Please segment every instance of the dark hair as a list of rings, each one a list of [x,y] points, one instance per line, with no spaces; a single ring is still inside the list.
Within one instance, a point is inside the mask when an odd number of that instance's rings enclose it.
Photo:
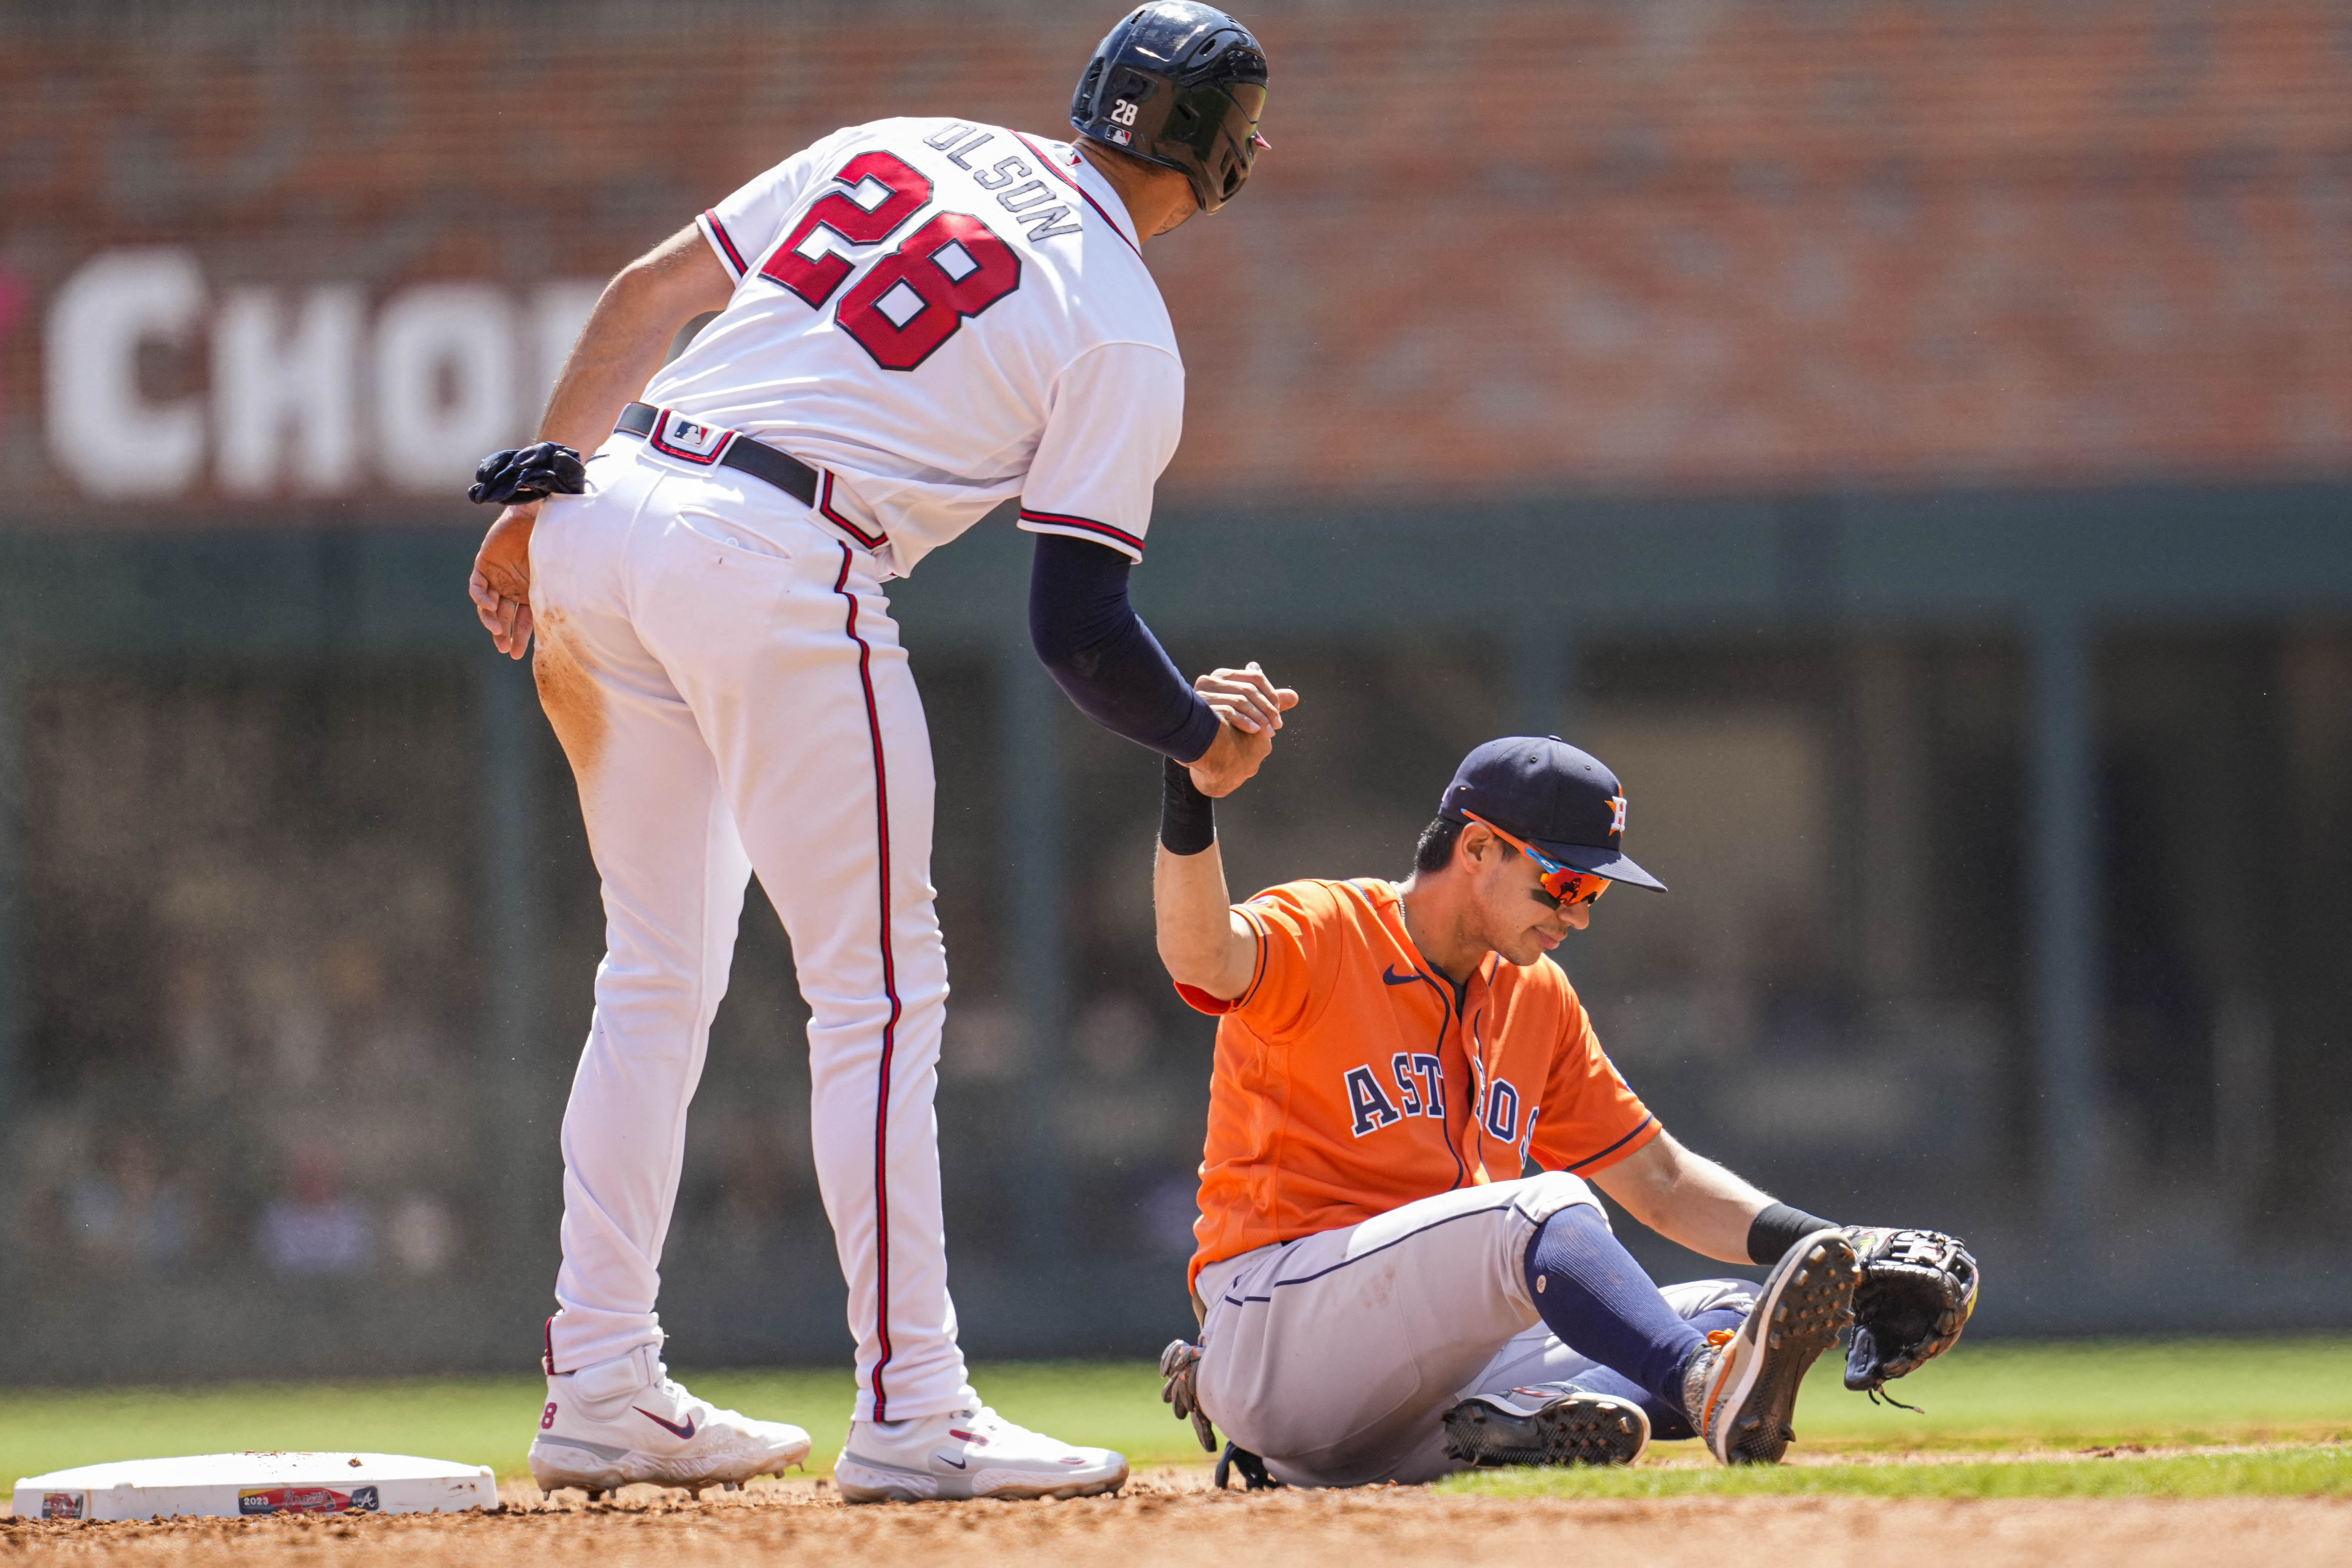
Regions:
[[[1456,843],[1465,826],[1465,822],[1440,816],[1433,819],[1421,831],[1414,854],[1414,868],[1417,872],[1433,873],[1442,870],[1451,862]]]

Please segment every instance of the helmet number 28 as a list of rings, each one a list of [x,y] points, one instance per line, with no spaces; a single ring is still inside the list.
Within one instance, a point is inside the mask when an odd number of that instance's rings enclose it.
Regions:
[[[942,211],[871,264],[841,300],[835,321],[886,370],[912,371],[952,336],[963,322],[1020,287],[1023,262],[1016,252],[975,216]],[[837,187],[816,200],[761,267],[759,274],[821,310],[860,265],[829,248],[812,258],[802,248],[820,226],[853,247],[877,246],[931,200],[932,180],[892,153],[877,149],[852,159],[833,179]],[[877,185],[883,194],[868,202],[857,200],[861,189]]]
[[[1122,126],[1131,127],[1136,123],[1139,107],[1134,102],[1120,99],[1115,104],[1108,116],[1112,121]]]

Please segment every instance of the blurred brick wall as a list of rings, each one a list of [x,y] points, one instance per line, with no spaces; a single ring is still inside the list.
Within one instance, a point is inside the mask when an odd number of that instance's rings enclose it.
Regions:
[[[2335,476],[2352,472],[2352,7],[2325,0],[1958,2],[1954,0],[1656,0],[1648,4],[1389,5],[1287,3],[1244,8],[1274,58],[1268,153],[1245,199],[1151,248],[1192,372],[1187,437],[1169,486],[1189,497],[1397,499],[1589,489],[1694,490]],[[836,125],[893,113],[952,113],[1052,132],[1108,8],[897,5],[870,10],[705,7],[419,13],[383,4],[330,24],[299,8],[106,27],[0,21],[0,514],[32,521],[93,517],[41,436],[43,310],[62,279],[109,247],[187,246],[211,287],[357,282],[373,300],[413,279],[601,277],[753,173]],[[143,356],[141,385],[158,398],[201,389],[207,362],[195,340]],[[205,482],[143,509],[223,515]]]

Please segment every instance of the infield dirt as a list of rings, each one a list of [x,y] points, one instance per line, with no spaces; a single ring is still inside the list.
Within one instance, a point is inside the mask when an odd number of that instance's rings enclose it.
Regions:
[[[1640,1562],[1656,1568],[1717,1568],[1727,1562],[1796,1562],[1812,1568],[1884,1568],[1933,1541],[1941,1555],[1960,1548],[1974,1568],[2258,1563],[2269,1568],[2352,1563],[2352,1500],[2289,1499],[1963,1500],[1822,1498],[1683,1499],[1650,1501],[1478,1499],[1404,1487],[1325,1493],[1213,1494],[1200,1472],[1167,1470],[1136,1479],[1121,1497],[1060,1503],[982,1503],[849,1508],[817,1482],[772,1482],[697,1501],[638,1488],[595,1506],[565,1493],[548,1505],[529,1486],[506,1488],[509,1510],[500,1515],[374,1517],[88,1524],[0,1521],[0,1552],[12,1559],[212,1563],[541,1564],[551,1561],[684,1566],[790,1563],[796,1568],[914,1561],[1019,1562],[1025,1567],[1213,1565],[1249,1561],[1316,1568],[1359,1568],[1368,1563],[1457,1566],[1464,1562]]]

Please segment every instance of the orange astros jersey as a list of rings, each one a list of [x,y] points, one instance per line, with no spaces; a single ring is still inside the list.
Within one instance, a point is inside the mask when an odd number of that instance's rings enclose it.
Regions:
[[[1468,1184],[1518,1178],[1529,1156],[1542,1168],[1587,1176],[1627,1158],[1658,1134],[1660,1125],[1608,1061],[1569,978],[1548,959],[1519,968],[1490,952],[1460,994],[1422,958],[1404,930],[1399,889],[1383,879],[1303,880],[1271,889],[1235,907],[1258,932],[1258,963],[1248,990],[1229,1004],[1181,984],[1177,988],[1198,1011],[1220,1016],[1192,1271],[1266,1245],[1357,1224],[1403,1204]]]

